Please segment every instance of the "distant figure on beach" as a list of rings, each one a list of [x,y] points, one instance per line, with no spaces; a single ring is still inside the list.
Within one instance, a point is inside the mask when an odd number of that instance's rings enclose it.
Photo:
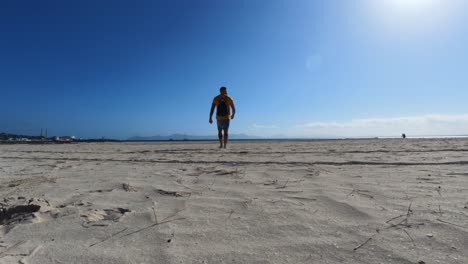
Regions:
[[[406,134],[404,133],[402,133],[402,138],[405,139],[406,138]]]
[[[236,110],[235,108],[233,99],[227,95],[227,87],[220,87],[220,95],[216,96],[213,100],[210,112],[209,121],[210,125],[213,123],[212,116],[214,112],[215,106],[217,110],[216,115],[217,125],[218,131],[218,135],[220,146],[220,148],[226,147],[228,140],[228,131],[231,119],[234,119],[235,114]],[[223,131],[224,133],[224,141],[223,138]],[[231,107],[232,109],[232,116],[231,113]]]

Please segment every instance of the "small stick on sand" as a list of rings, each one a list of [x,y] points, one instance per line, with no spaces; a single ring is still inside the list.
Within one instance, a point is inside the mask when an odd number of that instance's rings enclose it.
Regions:
[[[394,217],[386,221],[386,223],[388,223],[392,221],[401,217],[406,216],[404,215],[400,215],[395,217]]]
[[[187,218],[182,217],[170,219],[171,218],[177,215],[177,214],[186,209],[181,209],[183,210],[179,210],[165,218],[159,222],[137,230],[124,235],[122,237],[128,236],[142,231],[152,227],[178,220],[183,220]]]
[[[412,212],[411,209],[412,202],[410,202],[409,207],[408,207],[406,216],[405,221],[404,221],[407,226],[408,224],[408,219]]]
[[[437,221],[448,224],[462,228],[467,229],[468,229],[468,227],[467,227],[460,225],[448,222],[440,219],[436,219]]]
[[[182,220],[186,219],[187,218],[179,217],[181,218],[177,218],[164,221],[164,220],[160,222],[157,224],[153,224],[151,225],[140,229],[124,235],[122,237],[128,236],[142,231],[150,228],[156,226],[171,222],[173,221]]]
[[[89,247],[92,247],[96,245],[104,242],[121,233],[127,230],[129,228],[124,228],[124,229],[118,232],[113,234],[109,237],[103,240],[90,245]]]
[[[404,229],[402,229],[407,235],[411,240],[414,246],[416,246],[416,245],[413,239],[408,232]]]
[[[361,244],[357,247],[352,250],[355,251],[357,250],[366,244],[371,240],[373,236],[372,236],[368,238],[365,242]]]
[[[178,210],[171,215],[163,219],[162,222],[163,222],[170,218],[175,216],[180,212],[186,209],[180,209],[182,210]]]
[[[156,212],[155,207],[152,207],[153,212],[155,221],[156,226],[158,223]]]

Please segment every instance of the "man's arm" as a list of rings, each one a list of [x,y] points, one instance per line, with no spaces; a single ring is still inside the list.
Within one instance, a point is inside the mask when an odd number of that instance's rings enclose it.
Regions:
[[[231,119],[235,119],[234,118],[236,112],[235,105],[233,104],[231,105],[232,111]]]
[[[213,123],[212,116],[214,112],[214,110],[216,106],[215,104],[212,104],[209,117],[209,122],[210,124]]]

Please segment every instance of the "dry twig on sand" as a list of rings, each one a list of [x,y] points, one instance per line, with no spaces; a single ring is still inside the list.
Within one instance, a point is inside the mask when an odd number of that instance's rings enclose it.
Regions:
[[[126,234],[121,237],[129,236],[133,234],[137,233],[150,228],[156,226],[171,222],[174,221],[187,219],[183,217],[179,217],[181,218],[176,218],[167,220],[163,220],[157,224],[153,224],[149,226],[142,228],[127,234]]]
[[[181,217],[177,218],[172,218],[182,211],[183,210],[179,210],[165,218],[161,221],[159,222],[157,219],[155,207],[152,207],[153,212],[155,219],[155,223],[145,227],[121,236],[119,237],[123,237],[131,235],[142,231],[150,228],[156,226],[174,221],[178,220],[182,220],[186,218]],[[129,228],[124,228],[124,229],[118,232],[113,234],[109,237],[103,240],[90,245],[89,247],[92,247],[96,245],[104,242],[120,234],[128,229]]]
[[[407,235],[411,240],[414,246],[416,246],[416,245],[413,239],[408,232],[404,229],[402,229]]]
[[[124,229],[118,232],[113,234],[109,237],[103,240],[90,245],[89,247],[92,247],[96,245],[104,242],[123,232],[127,230],[129,228],[124,228]]]
[[[375,234],[370,237],[364,242],[357,247],[352,250],[355,251],[357,250],[366,244],[371,240],[372,240],[373,236],[377,235]]]
[[[389,223],[394,220],[404,216],[407,214],[403,214],[405,215],[400,215],[392,218],[386,221],[385,223]]]
[[[406,214],[400,215],[396,217],[390,219],[385,222],[388,224],[390,224],[390,226],[386,229],[391,228],[395,228],[399,227],[408,228],[412,226],[412,225],[408,223],[409,218],[412,214],[411,205],[412,207],[412,202],[411,202],[408,207]],[[403,220],[396,224],[390,223],[392,221],[401,217],[405,217]],[[418,223],[417,225],[419,225]]]
[[[436,218],[437,221],[448,224],[458,227],[466,229],[468,229],[468,227],[456,224],[442,220],[438,218],[437,220]]]
[[[126,234],[121,237],[123,237],[131,235],[142,231],[150,228],[156,226],[171,222],[179,220],[183,220],[187,218],[182,217],[176,218],[172,218],[174,217],[180,212],[184,210],[179,210],[174,213],[168,216],[159,222],[156,223],[145,227],[132,232]]]
[[[384,223],[390,224],[391,225],[385,229],[388,229],[393,228],[396,230],[401,229],[410,239],[414,246],[416,246],[414,239],[413,239],[409,233],[405,228],[410,228],[414,225],[423,225],[423,223],[414,224],[410,224],[409,222],[409,218],[412,214],[411,205],[412,207],[412,202],[410,202],[409,206],[408,206],[406,214],[399,215],[388,220]],[[368,238],[365,242],[361,244],[357,247],[353,249],[355,251],[363,246],[369,242],[373,237],[379,233],[380,233],[380,229],[376,229],[377,233]],[[396,224],[391,223],[392,221],[398,219],[404,217],[406,217],[398,223]]]
[[[413,202],[411,202],[408,207],[406,216],[405,221],[405,225],[408,225],[408,221],[409,217],[412,213],[411,207],[412,203]]]
[[[152,207],[153,212],[154,216],[155,224],[159,224],[158,223],[156,212],[156,209],[155,209],[156,204],[153,200],[153,203],[155,206]]]

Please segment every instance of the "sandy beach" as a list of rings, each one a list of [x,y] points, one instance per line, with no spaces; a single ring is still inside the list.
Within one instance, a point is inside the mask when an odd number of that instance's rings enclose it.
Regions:
[[[374,139],[368,140],[294,141],[249,141],[232,142],[226,150],[217,148],[217,142],[101,143],[34,145],[0,145],[0,263],[266,263],[468,263],[468,139]]]

